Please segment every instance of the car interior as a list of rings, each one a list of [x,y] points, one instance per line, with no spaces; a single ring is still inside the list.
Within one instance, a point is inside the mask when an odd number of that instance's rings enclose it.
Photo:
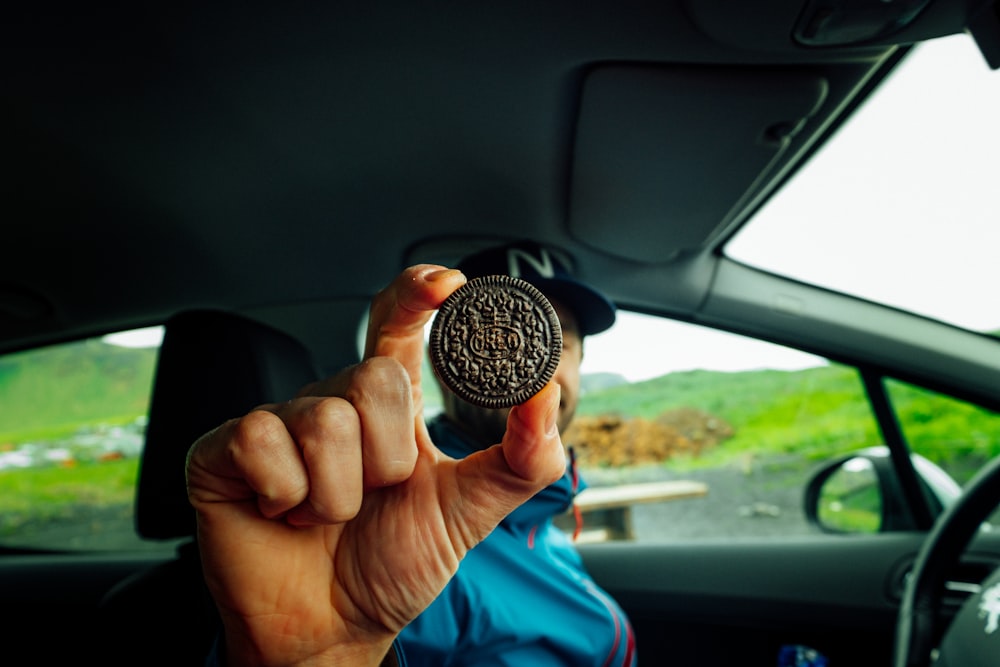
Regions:
[[[994,320],[979,328],[760,265],[736,252],[769,206],[848,132],[848,127],[925,47],[961,41],[994,90],[1000,90],[1000,3],[996,0],[803,0],[614,2],[412,3],[44,3],[9,7],[0,26],[5,172],[0,301],[0,592],[5,664],[62,664],[88,656],[101,664],[201,664],[217,633],[215,610],[201,579],[184,476],[186,452],[201,435],[261,404],[288,400],[299,387],[358,362],[370,300],[403,268],[425,262],[450,266],[469,253],[512,239],[531,238],[564,251],[577,275],[616,302],[621,324],[654,319],[693,330],[699,338],[738,337],[822,360],[822,369],[794,375],[800,398],[819,380],[850,383],[868,425],[827,449],[808,441],[766,456],[743,452],[726,460],[733,479],[755,482],[768,465],[794,467],[797,477],[787,496],[799,523],[794,534],[767,533],[791,510],[702,470],[728,433],[699,453],[656,463],[656,481],[699,481],[701,498],[618,503],[625,539],[597,538],[578,544],[589,572],[626,610],[635,627],[640,665],[995,666],[1000,655],[1000,538],[995,515],[1000,496],[1000,320],[988,277],[1000,223],[983,204],[979,231],[962,232],[958,205],[972,196],[941,187],[942,209],[933,225],[907,221],[896,195],[868,177],[885,200],[856,216],[819,224],[824,212],[852,199],[846,179],[828,178],[778,240],[762,237],[771,254],[809,266],[825,255],[839,275],[863,273],[828,237],[863,246],[882,261],[864,288],[906,281],[892,269],[911,237],[927,232],[939,256],[920,270]],[[87,470],[45,444],[48,431],[70,430],[59,416],[28,425],[29,407],[69,403],[81,393],[63,372],[79,352],[64,352],[44,389],[28,391],[18,374],[51,369],[30,355],[137,331],[156,331],[160,342],[142,353],[148,372],[135,447],[101,459],[129,459],[128,544],[79,547],[58,535],[47,542],[19,538],[45,508],[20,485],[28,470]],[[881,497],[875,528],[836,523],[824,502],[859,466],[874,480]],[[975,112],[906,132],[918,152],[931,135],[950,137],[958,150],[1000,147],[993,106],[975,141],[953,139]],[[634,348],[647,368],[673,354],[693,355],[672,328]],[[621,419],[623,409],[594,385],[579,419]],[[652,480],[603,461],[593,464],[593,487]],[[762,371],[710,409],[755,396],[786,376]],[[981,427],[912,408],[930,391]],[[845,171],[865,174],[882,148],[876,141],[850,155]],[[774,419],[825,422],[844,415],[816,406]],[[716,533],[697,509],[733,496]],[[924,450],[913,432],[936,427],[942,449]],[[584,363],[599,363],[604,342],[588,340]],[[62,517],[81,530],[107,521]],[[906,114],[886,118],[881,133],[905,123]],[[945,94],[926,84],[922,106]],[[706,439],[705,428],[680,443],[689,448]],[[994,166],[974,165],[990,184]],[[945,271],[945,256],[964,270]]]

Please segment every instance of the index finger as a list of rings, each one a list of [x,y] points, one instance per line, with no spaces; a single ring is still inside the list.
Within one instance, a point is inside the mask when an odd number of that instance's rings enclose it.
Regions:
[[[424,326],[447,297],[466,282],[465,276],[459,271],[438,265],[424,264],[410,267],[402,272],[392,283],[376,295],[372,302],[366,338],[364,357],[385,356],[392,357],[402,364],[415,387],[419,387],[420,373],[424,351]]]

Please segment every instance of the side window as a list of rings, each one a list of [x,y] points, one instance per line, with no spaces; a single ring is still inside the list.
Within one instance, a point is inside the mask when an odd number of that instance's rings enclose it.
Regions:
[[[964,486],[988,462],[1000,454],[1000,414],[956,398],[898,381],[889,381],[886,386],[904,436],[912,451],[925,458],[957,486]],[[1000,526],[1000,508],[987,520],[993,527]],[[945,484],[939,495],[956,494],[958,489]]]
[[[803,493],[818,464],[851,451],[880,444],[879,433],[856,370],[790,349],[739,336],[659,318],[622,313],[614,329],[585,341],[582,394],[576,418],[562,439],[572,447],[588,489],[583,495],[583,539],[622,538],[649,541],[690,538],[788,536],[814,533],[803,512]],[[627,510],[616,509],[615,503],[631,503]]]
[[[955,398],[892,379],[885,385],[904,436],[912,451],[926,458],[941,468],[960,485],[964,485],[988,461],[1000,454],[1000,414]]]
[[[141,548],[165,548],[161,545],[145,545],[135,534],[133,524],[133,502],[160,331],[155,329],[69,343],[0,357],[0,547],[49,550],[115,550]]]

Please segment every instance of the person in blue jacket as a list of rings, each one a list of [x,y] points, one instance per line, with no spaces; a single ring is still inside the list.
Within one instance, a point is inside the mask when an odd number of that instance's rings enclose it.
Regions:
[[[588,576],[569,541],[551,523],[552,516],[567,509],[579,485],[558,435],[575,410],[582,336],[612,324],[615,309],[600,295],[574,281],[556,254],[536,246],[517,246],[492,255],[504,259],[506,271],[542,281],[566,328],[566,351],[553,380],[524,403],[499,413],[477,411],[453,401],[441,419],[425,425],[420,387],[424,326],[444,300],[467,280],[463,272],[431,264],[408,268],[373,299],[363,361],[307,388],[287,402],[260,407],[209,432],[190,447],[186,470],[189,499],[198,517],[197,541],[204,576],[223,625],[207,665],[394,665],[453,664],[464,656],[469,664],[634,664],[634,638],[622,611]]]
[[[438,598],[399,635],[409,667],[481,666],[560,665],[632,665],[635,660],[635,641],[628,619],[616,602],[591,579],[569,537],[553,524],[553,518],[568,511],[582,483],[572,463],[563,476],[508,515],[488,537],[466,555],[457,573]],[[574,278],[566,261],[556,251],[531,242],[519,242],[488,249],[461,260],[456,267],[469,279],[492,274],[508,274],[533,284],[553,303],[562,327],[564,347],[554,378],[562,390],[557,427],[564,431],[574,416],[579,392],[584,336],[606,330],[615,320],[615,308],[603,295]],[[430,438],[444,454],[460,459],[502,440],[508,411],[481,408],[464,401],[442,386],[444,412],[429,423]]]

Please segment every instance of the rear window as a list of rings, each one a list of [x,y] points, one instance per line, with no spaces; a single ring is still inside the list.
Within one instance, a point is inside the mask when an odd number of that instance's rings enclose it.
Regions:
[[[133,524],[134,496],[161,329],[148,329],[84,340],[0,357],[0,547],[47,550],[99,550],[162,549],[162,544],[144,542],[136,535]]]

